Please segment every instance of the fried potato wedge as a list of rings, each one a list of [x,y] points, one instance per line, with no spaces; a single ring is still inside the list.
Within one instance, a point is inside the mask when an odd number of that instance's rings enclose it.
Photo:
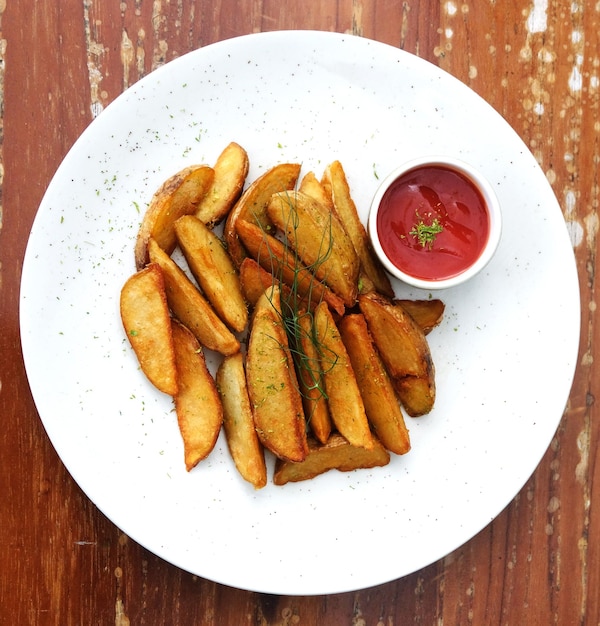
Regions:
[[[435,370],[429,347],[424,332],[402,306],[394,303],[373,292],[359,295],[359,307],[365,318],[370,333],[392,380],[406,412],[413,417],[428,413],[433,407],[435,400]]]
[[[174,398],[178,423],[184,446],[184,458],[187,471],[191,470],[202,460],[208,456],[215,446],[223,421],[223,409],[215,382],[207,367],[202,349],[193,333],[177,320],[172,321],[172,333],[176,359],[178,383],[178,391]]]
[[[244,298],[251,307],[254,307],[264,292],[278,282],[276,278],[251,257],[246,257],[239,266],[240,287]]]
[[[296,462],[304,459],[308,451],[305,419],[297,380],[285,330],[282,323],[279,290],[276,286],[260,297],[255,307],[251,327],[246,359],[246,371],[248,390],[252,408],[255,427],[262,444],[278,457]]]
[[[298,191],[311,197],[325,206],[332,212],[334,209],[333,201],[330,193],[312,171],[308,171],[302,178],[298,187]]]
[[[154,238],[157,242],[168,254],[172,253],[176,245],[176,239],[174,229],[174,224],[181,216],[194,213],[199,203],[209,189],[214,177],[214,169],[206,165],[197,165],[185,168],[165,181],[152,198],[143,218],[138,234],[134,250],[136,266],[138,270],[143,268],[148,261],[147,244],[150,237]]]
[[[445,310],[445,306],[444,302],[438,299],[422,300],[397,300],[396,303],[402,306],[411,316],[420,327],[426,335],[441,323]]]
[[[216,313],[213,308],[183,271],[167,253],[162,250],[155,240],[151,238],[148,243],[148,249],[150,261],[160,266],[163,274],[168,305],[175,317],[191,330],[201,344],[208,349],[218,352],[224,355],[229,355],[239,352],[240,344],[238,340]]]
[[[287,191],[274,194],[266,209],[270,219],[285,235],[289,246],[293,247],[306,266],[310,266],[318,279],[328,285],[344,302],[347,307],[352,307],[355,303],[358,290],[358,280],[360,264],[353,245],[336,215],[323,205],[310,196],[298,191]]]
[[[283,283],[302,296],[308,308],[313,309],[320,301],[325,301],[336,314],[341,315],[345,312],[344,302],[341,298],[325,285],[316,279],[312,273],[298,264],[292,251],[288,250],[284,244],[276,238],[263,232],[259,227],[244,220],[240,220],[237,224],[237,229],[241,240],[252,257],[270,274],[276,277]]]
[[[276,285],[280,288],[282,297],[284,299],[292,297],[290,288],[267,271],[252,258],[247,256],[239,267],[240,285],[242,294],[249,306],[254,307],[263,292]],[[311,303],[297,295],[297,306],[307,308]],[[315,303],[312,304],[314,309]]]
[[[221,222],[227,215],[240,196],[249,170],[249,160],[246,150],[234,141],[225,147],[213,166],[214,172],[214,179],[209,189],[197,206],[195,215],[210,228]]]
[[[275,166],[268,170],[254,181],[243,193],[229,214],[224,227],[224,237],[227,248],[235,264],[239,266],[246,255],[244,248],[240,241],[236,225],[239,220],[243,220],[259,226],[264,232],[269,232],[272,228],[266,212],[266,208],[273,194],[280,191],[290,190],[295,187],[300,173],[301,165],[292,163],[283,163]]]
[[[240,475],[257,489],[263,488],[267,483],[267,473],[264,452],[255,429],[246,380],[243,357],[240,352],[224,359],[218,369],[216,375],[216,381],[223,407],[224,415],[223,426],[229,450]]]
[[[387,465],[390,461],[390,454],[378,440],[374,438],[374,445],[369,449],[353,446],[338,433],[333,433],[325,445],[321,444],[309,437],[309,453],[303,462],[293,463],[277,459],[273,479],[275,485],[281,486],[291,482],[297,482],[311,479],[333,469],[344,472],[365,468],[381,467]]]
[[[366,322],[362,314],[352,314],[344,317],[338,324],[339,330],[350,359],[364,403],[367,417],[384,447],[395,454],[401,455],[410,451],[410,438],[394,387],[369,334]]]
[[[351,445],[370,449],[374,444],[374,439],[370,430],[363,401],[349,357],[336,324],[325,302],[317,307],[314,318],[316,344],[320,353],[321,366],[331,419],[339,433],[345,437]]]
[[[364,282],[368,284],[372,283],[376,291],[389,297],[393,297],[394,293],[388,276],[373,250],[366,230],[360,219],[354,202],[352,198],[345,172],[340,161],[336,160],[326,167],[321,182],[331,195],[335,211],[343,225],[351,241],[360,260],[361,270],[369,280]]]
[[[310,428],[316,439],[322,443],[326,443],[332,431],[332,424],[324,384],[320,361],[320,357],[316,339],[311,315],[305,314],[299,317],[298,325],[300,349],[296,358],[298,379],[300,384],[305,415]]]
[[[165,291],[163,275],[159,266],[155,264],[149,264],[146,268],[132,275],[123,285],[120,296],[120,314],[125,331],[143,372],[153,385],[161,391],[172,396],[177,393],[178,387],[170,316]]]
[[[192,273],[209,301],[223,321],[231,328],[239,332],[245,329],[248,321],[248,314],[247,307],[241,292],[237,270],[218,236],[212,231],[195,216],[190,215],[181,217],[175,224],[175,230],[178,242]]]

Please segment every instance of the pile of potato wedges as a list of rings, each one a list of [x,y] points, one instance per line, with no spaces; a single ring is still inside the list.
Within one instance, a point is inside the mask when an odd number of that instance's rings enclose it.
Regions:
[[[404,413],[414,418],[430,412],[435,400],[435,372],[426,335],[441,322],[445,305],[439,300],[397,300],[388,277],[375,256],[354,203],[344,169],[338,160],[327,166],[320,180],[312,171],[302,175],[299,163],[279,163],[246,186],[250,162],[246,150],[232,141],[211,165],[190,166],[169,178],[154,194],[144,215],[135,244],[135,273],[127,279],[120,292],[120,310],[123,327],[145,375],[158,390],[172,396],[184,447],[184,462],[188,472],[212,452],[222,427],[229,450],[240,475],[257,489],[268,484],[265,450],[275,455],[274,485],[309,479],[332,469],[343,471],[387,465],[391,454],[403,455],[411,449]],[[206,351],[218,355],[216,371],[207,368]],[[178,247],[186,264],[173,260]]]

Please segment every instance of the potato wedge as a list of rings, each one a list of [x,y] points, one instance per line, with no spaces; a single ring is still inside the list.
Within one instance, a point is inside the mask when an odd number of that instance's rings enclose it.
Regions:
[[[221,222],[227,215],[240,196],[249,170],[249,161],[247,153],[239,144],[232,142],[222,151],[213,167],[214,171],[214,178],[212,184],[205,195],[197,206],[195,215],[210,228]]]
[[[178,382],[178,391],[174,398],[178,423],[184,446],[184,458],[187,471],[191,470],[212,451],[216,443],[223,421],[223,409],[215,382],[207,367],[202,349],[193,333],[177,320],[172,321],[172,333],[176,359]]]
[[[267,482],[267,473],[264,452],[256,432],[247,387],[243,357],[240,352],[224,359],[218,369],[216,376],[217,387],[223,404],[224,416],[223,426],[229,450],[240,475],[257,489],[264,487]]]
[[[333,201],[330,193],[317,178],[313,171],[308,171],[302,178],[298,187],[298,191],[307,195],[313,198],[320,203],[325,206],[332,212],[334,209]]]
[[[310,267],[318,279],[328,285],[344,302],[347,307],[352,307],[355,303],[358,290],[358,279],[360,267],[359,260],[352,243],[339,220],[327,207],[319,203],[315,199],[300,192],[288,191],[274,194],[266,209],[270,219],[285,234],[287,243],[295,250],[306,266]]]
[[[245,301],[253,308],[264,292],[275,284],[278,284],[278,280],[271,273],[266,270],[256,261],[250,257],[246,257],[239,266],[240,287]]]
[[[176,239],[174,229],[174,224],[181,216],[194,213],[198,204],[204,196],[212,183],[214,176],[214,171],[211,167],[204,165],[196,165],[185,168],[165,181],[152,198],[143,218],[138,234],[135,246],[135,261],[138,271],[148,262],[147,243],[150,237],[154,238],[157,242],[168,254],[172,253],[176,245]]]
[[[356,469],[386,466],[390,461],[390,454],[378,440],[374,438],[374,445],[369,449],[353,446],[338,433],[333,433],[326,444],[320,444],[313,439],[309,439],[309,453],[303,462],[293,463],[277,459],[273,479],[275,485],[281,486],[291,482],[297,482],[311,479],[333,469],[344,472],[351,471]]]
[[[177,240],[193,274],[208,300],[221,318],[229,327],[239,332],[245,329],[248,321],[248,313],[246,304],[242,296],[237,271],[231,259],[218,236],[205,225],[195,216],[189,215],[181,218],[175,223],[175,229]]]
[[[364,405],[352,366],[338,329],[327,305],[323,302],[317,307],[314,320],[316,341],[320,354],[321,365],[331,419],[336,428],[348,441],[352,445],[369,449],[374,445],[374,441],[367,418]]]
[[[254,307],[262,294],[276,284],[280,289],[282,298],[284,299],[292,297],[290,288],[263,268],[260,264],[251,257],[246,257],[239,267],[240,285],[242,294],[249,306]],[[298,295],[297,300],[298,306],[308,307],[309,303]]]
[[[123,285],[120,296],[120,314],[127,337],[136,355],[141,368],[145,375],[156,388],[165,393],[174,396],[178,390],[177,375],[171,327],[171,321],[165,291],[163,276],[160,267],[156,264],[150,264],[145,268],[132,275]]]
[[[240,237],[251,256],[270,274],[302,296],[308,308],[313,309],[320,301],[326,301],[332,310],[341,316],[345,310],[344,301],[325,285],[316,279],[311,272],[299,265],[292,251],[288,250],[284,244],[274,237],[263,232],[259,227],[244,220],[240,220],[237,224],[237,229]]]
[[[255,427],[262,444],[278,457],[297,462],[304,459],[308,451],[306,436],[306,426],[300,394],[286,334],[282,322],[278,288],[274,287],[260,297],[253,315],[246,360],[246,370],[249,395],[252,407]]]
[[[410,438],[394,387],[369,334],[366,322],[362,314],[352,314],[346,316],[339,322],[338,327],[352,365],[363,400],[367,417],[384,447],[395,454],[401,455],[410,451]]]
[[[345,172],[340,161],[335,160],[326,167],[322,180],[323,185],[331,195],[335,211],[344,227],[351,241],[360,260],[361,269],[378,292],[391,298],[394,294],[388,275],[374,253],[366,230],[360,219],[354,202],[352,198]]]
[[[392,380],[406,412],[413,417],[428,413],[433,407],[435,400],[435,371],[428,343],[423,331],[401,305],[395,304],[374,292],[358,296],[359,307],[365,318],[370,333]]]
[[[312,321],[312,316],[306,314],[299,317],[298,323],[300,350],[296,358],[298,379],[300,384],[305,415],[308,424],[316,439],[322,443],[326,443],[332,431],[332,424],[324,385],[323,374],[321,368],[319,351],[317,347],[317,341],[314,335],[314,327]]]
[[[272,226],[266,213],[266,207],[273,193],[293,189],[297,182],[301,168],[300,164],[285,163],[274,166],[254,181],[244,192],[229,214],[224,227],[224,239],[228,250],[235,264],[239,266],[246,254],[240,241],[236,225],[239,220],[244,220],[260,227],[266,232],[270,231]]]
[[[420,300],[408,300],[402,299],[395,302],[404,308],[421,328],[426,335],[441,323],[445,309],[445,304],[440,299]]]
[[[229,355],[239,352],[240,344],[238,340],[216,313],[197,288],[170,256],[162,250],[155,240],[151,238],[148,243],[148,249],[150,261],[160,266],[163,274],[166,295],[168,304],[174,316],[192,331],[200,343],[209,350],[216,351],[224,355]]]

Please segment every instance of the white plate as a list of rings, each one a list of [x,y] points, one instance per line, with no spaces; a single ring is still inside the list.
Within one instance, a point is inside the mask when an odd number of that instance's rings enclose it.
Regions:
[[[552,439],[567,401],[575,366],[579,333],[579,294],[574,258],[561,212],[549,184],[531,154],[505,121],[471,90],[435,66],[397,49],[357,37],[321,32],[277,32],[232,39],[200,49],[168,64],[137,83],[103,112],[80,137],[53,178],[34,222],[23,268],[21,306],[22,345],[31,388],[43,423],[64,464],[91,500],[124,532],[159,556],[195,574],[239,588],[281,594],[325,594],[368,587],[407,575],[450,553],[488,524],[513,498],[533,472]],[[465,286],[440,294],[448,307],[444,323],[429,336],[439,382],[436,408],[428,417],[409,421],[413,450],[382,468],[343,474],[334,471],[308,482],[255,491],[238,477],[222,437],[212,455],[189,474],[184,469],[181,442],[170,400],[151,387],[139,370],[119,320],[118,297],[123,282],[134,271],[133,246],[141,214],[153,192],[168,175],[193,162],[212,162],[231,139],[240,143],[250,152],[250,181],[278,161],[297,161],[320,175],[328,161],[342,160],[363,218],[379,180],[401,161],[427,153],[450,154],[471,162],[491,180],[504,208],[504,233],[498,252],[484,273]],[[396,285],[399,296],[427,296]]]

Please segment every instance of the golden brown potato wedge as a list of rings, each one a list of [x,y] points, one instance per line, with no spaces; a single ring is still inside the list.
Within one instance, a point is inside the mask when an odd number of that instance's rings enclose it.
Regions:
[[[406,300],[397,300],[396,303],[404,308],[421,328],[426,335],[439,325],[443,318],[445,308],[445,304],[440,299],[420,300]]]
[[[347,307],[352,307],[355,303],[358,290],[358,280],[360,264],[352,243],[339,220],[328,208],[306,194],[294,191],[275,193],[266,208],[270,219],[279,229],[285,233],[287,244],[294,249],[306,266],[310,267],[318,279],[328,285],[344,302]]]
[[[366,230],[360,219],[350,191],[345,172],[340,161],[334,161],[326,167],[322,181],[323,185],[331,195],[335,211],[343,225],[351,241],[360,260],[362,270],[368,279],[365,284],[372,284],[378,292],[392,298],[394,293],[388,276],[373,250]]]
[[[297,482],[311,479],[332,469],[345,472],[357,469],[379,467],[387,465],[390,460],[390,454],[376,438],[371,449],[353,446],[338,433],[333,433],[326,444],[321,444],[309,438],[309,452],[305,460],[299,463],[277,460],[273,480],[275,485],[281,486],[289,482]]]
[[[238,273],[222,242],[216,234],[194,216],[190,215],[180,218],[175,224],[175,230],[178,242],[192,273],[209,301],[223,321],[231,328],[239,332],[245,329],[248,319],[248,314],[246,304],[241,293]]]
[[[323,374],[321,369],[320,358],[311,315],[305,314],[298,317],[298,325],[300,349],[296,358],[297,369],[305,415],[306,419],[313,434],[322,443],[327,442],[332,430],[332,424],[324,385]]]
[[[401,305],[396,304],[373,292],[359,296],[359,307],[366,319],[368,328],[407,413],[414,417],[428,413],[433,407],[435,399],[435,371],[428,343],[423,331]]]
[[[224,227],[224,237],[227,248],[235,264],[239,266],[246,254],[239,238],[236,223],[240,220],[244,220],[258,226],[268,233],[272,228],[266,212],[267,205],[273,193],[293,189],[297,182],[301,168],[300,164],[284,163],[275,166],[256,179],[244,192],[229,214]]]
[[[264,487],[267,482],[267,473],[264,452],[255,429],[246,381],[244,363],[242,354],[238,353],[223,360],[217,371],[216,380],[224,411],[224,418],[223,425],[229,450],[240,475],[257,489]]]
[[[262,444],[278,457],[297,462],[304,459],[308,451],[306,436],[306,426],[300,394],[288,343],[287,335],[282,322],[278,288],[274,287],[260,297],[256,305],[252,320],[246,360],[246,367],[248,390],[252,407],[255,427]]]
[[[298,191],[311,197],[325,206],[331,211],[334,211],[333,201],[331,195],[321,182],[317,178],[313,171],[309,171],[302,178],[298,187]]]
[[[260,265],[252,257],[246,257],[239,266],[240,287],[244,298],[251,307],[254,307],[260,297],[264,292],[275,284],[278,284],[278,280],[269,272]]]
[[[165,291],[163,276],[160,267],[155,264],[149,264],[146,268],[132,275],[123,285],[120,296],[120,314],[126,334],[136,355],[142,370],[153,385],[162,392],[174,396],[178,391],[177,375],[171,327],[171,321]]]
[[[254,307],[261,295],[275,284],[280,288],[282,300],[293,297],[290,288],[263,268],[260,264],[251,257],[246,257],[239,267],[240,285],[243,297],[250,306]],[[307,308],[309,303],[297,294],[296,298],[297,306]],[[314,309],[315,303],[312,304]]]
[[[201,221],[211,228],[223,220],[241,195],[249,168],[249,160],[246,150],[235,142],[231,142],[218,157],[213,167],[215,173],[212,184],[198,205],[195,214]]]
[[[148,262],[147,243],[150,237],[154,238],[157,242],[168,254],[172,253],[176,245],[176,239],[174,229],[174,224],[181,216],[194,213],[199,202],[204,196],[212,183],[214,176],[214,171],[211,167],[204,165],[195,165],[184,169],[168,179],[153,196],[143,218],[138,234],[135,246],[135,260],[137,269],[141,269]]]
[[[374,441],[367,418],[364,405],[352,366],[338,329],[326,303],[321,303],[316,309],[314,322],[315,328],[316,344],[320,353],[321,365],[331,419],[336,428],[348,441],[352,445],[369,449],[374,445]]]
[[[160,248],[154,239],[150,239],[148,243],[148,249],[150,261],[160,266],[164,277],[166,295],[168,304],[174,316],[192,331],[200,343],[208,349],[227,355],[237,353],[240,349],[240,344],[238,340],[216,313],[197,288],[170,256]]]
[[[302,296],[308,308],[313,309],[320,301],[326,301],[332,310],[339,315],[343,314],[345,309],[343,300],[325,285],[316,279],[312,273],[298,264],[294,254],[280,241],[274,237],[263,232],[259,227],[244,220],[240,220],[237,224],[237,229],[240,237],[251,256],[270,274]]]
[[[399,455],[407,453],[410,449],[410,438],[394,387],[370,336],[363,314],[352,314],[346,316],[339,322],[338,326],[352,365],[363,400],[368,420],[374,428],[379,439],[386,449]]]
[[[193,333],[177,320],[173,320],[172,333],[176,359],[179,392],[174,397],[178,423],[184,446],[184,458],[187,471],[191,470],[212,451],[217,440],[223,420],[223,409],[215,382],[207,367],[202,349]]]

